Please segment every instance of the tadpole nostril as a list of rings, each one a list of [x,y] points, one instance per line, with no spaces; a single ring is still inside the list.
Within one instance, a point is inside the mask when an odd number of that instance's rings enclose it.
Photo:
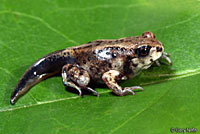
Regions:
[[[162,48],[160,47],[156,47],[157,52],[161,52],[162,50]]]

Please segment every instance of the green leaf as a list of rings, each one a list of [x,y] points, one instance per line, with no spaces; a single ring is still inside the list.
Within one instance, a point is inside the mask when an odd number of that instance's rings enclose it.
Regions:
[[[199,80],[200,82],[200,30],[200,1],[194,0],[154,0],[150,1],[146,0],[129,0],[123,1],[117,0],[86,1],[76,0],[72,1],[66,0],[36,0],[32,1],[20,0],[0,0],[0,107],[0,133],[4,134],[39,133],[46,133],[50,134],[61,133],[124,133],[158,134],[169,133],[171,128],[196,128],[198,132],[200,128],[199,122],[200,104]],[[151,31],[155,34],[157,39],[163,43],[166,52],[170,53],[173,66],[168,66],[164,60],[161,67],[154,66],[149,69],[144,71],[138,76],[121,84],[123,86],[142,85],[146,91],[140,92],[136,92],[135,96],[130,95],[122,97],[114,96],[108,88],[99,88],[95,89],[101,94],[99,98],[91,95],[87,95],[80,97],[76,94],[65,90],[60,77],[53,77],[38,84],[31,89],[28,93],[21,97],[13,107],[9,103],[10,95],[18,80],[26,69],[35,61],[41,57],[51,52],[68,47],[85,43],[92,40],[101,39],[112,39],[124,37],[140,35],[145,31]]]

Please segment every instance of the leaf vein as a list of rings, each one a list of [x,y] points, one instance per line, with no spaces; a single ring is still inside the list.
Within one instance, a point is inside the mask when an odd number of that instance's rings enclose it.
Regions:
[[[154,105],[165,96],[166,96],[169,91],[169,88],[166,92],[157,99],[154,101],[149,105],[140,111],[138,112],[134,115],[129,118],[122,123],[110,132],[110,133],[114,133],[115,132],[125,125],[130,121],[136,118],[141,114],[148,110],[148,109]]]
[[[146,5],[144,4],[134,4],[122,6],[123,5],[115,5],[105,4],[103,5],[89,6],[82,8],[76,8],[78,7],[74,8],[61,8],[57,9],[60,10],[75,11],[82,11],[93,10],[100,9],[105,8],[103,9],[112,8],[132,8],[137,6]]]
[[[43,19],[37,16],[32,15],[24,13],[23,13],[16,11],[1,11],[0,14],[4,14],[9,13],[22,16],[33,19],[42,23],[43,24],[52,31],[56,33],[66,39],[70,42],[74,44],[80,44],[74,40],[71,39],[66,35],[60,31],[56,29],[53,27]]]
[[[6,73],[8,74],[15,79],[17,79],[10,71],[5,68],[1,67],[0,66],[0,70],[1,70]]]
[[[153,31],[157,31],[163,29],[167,29],[172,27],[175,26],[189,22],[193,19],[199,17],[200,14],[196,14],[192,16],[191,17],[184,20],[182,20],[178,22],[171,24],[168,25],[161,28],[156,29]]]

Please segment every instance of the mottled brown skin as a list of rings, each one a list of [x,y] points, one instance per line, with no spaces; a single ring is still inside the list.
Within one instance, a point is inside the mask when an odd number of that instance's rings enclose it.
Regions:
[[[171,64],[168,54],[164,52],[164,48],[160,42],[156,40],[154,34],[150,32],[145,32],[140,36],[124,38],[113,40],[98,40],[94,41],[75,47],[68,48],[54,52],[43,57],[30,66],[28,70],[26,71],[18,82],[12,94],[10,103],[14,104],[18,97],[22,95],[37,83],[53,75],[61,73],[63,79],[63,83],[65,86],[74,88],[79,91],[79,95],[83,95],[82,94],[81,90],[87,90],[98,96],[100,95],[97,92],[89,87],[88,88],[88,84],[92,82],[100,83],[104,83],[117,95],[121,96],[125,95],[129,93],[136,94],[132,91],[135,89],[139,89],[143,90],[144,89],[138,86],[122,88],[117,82],[131,78],[137,75],[141,70],[146,69],[151,66],[155,61],[157,65],[160,65],[158,61],[159,58],[164,58]]]

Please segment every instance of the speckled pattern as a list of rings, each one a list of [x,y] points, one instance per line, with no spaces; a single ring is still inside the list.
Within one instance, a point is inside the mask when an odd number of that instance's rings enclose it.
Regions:
[[[10,103],[14,104],[18,97],[22,95],[37,83],[49,77],[59,73],[62,74],[63,84],[68,87],[71,87],[79,91],[79,95],[83,95],[82,94],[81,90],[86,90],[90,91],[96,95],[99,96],[97,92],[89,87],[87,87],[89,83],[94,82],[101,83],[105,83],[116,95],[123,96],[129,93],[136,94],[132,91],[135,89],[139,89],[143,90],[143,88],[137,86],[131,87],[127,87],[123,89],[119,86],[117,82],[134,77],[138,74],[141,70],[149,68],[155,61],[157,65],[159,65],[158,58],[164,58],[171,64],[168,54],[164,52],[164,48],[161,42],[157,40],[152,32],[144,32],[141,36],[122,38],[114,40],[96,40],[79,46],[73,47],[68,48],[51,53],[43,57],[30,66],[18,82],[12,94]]]

